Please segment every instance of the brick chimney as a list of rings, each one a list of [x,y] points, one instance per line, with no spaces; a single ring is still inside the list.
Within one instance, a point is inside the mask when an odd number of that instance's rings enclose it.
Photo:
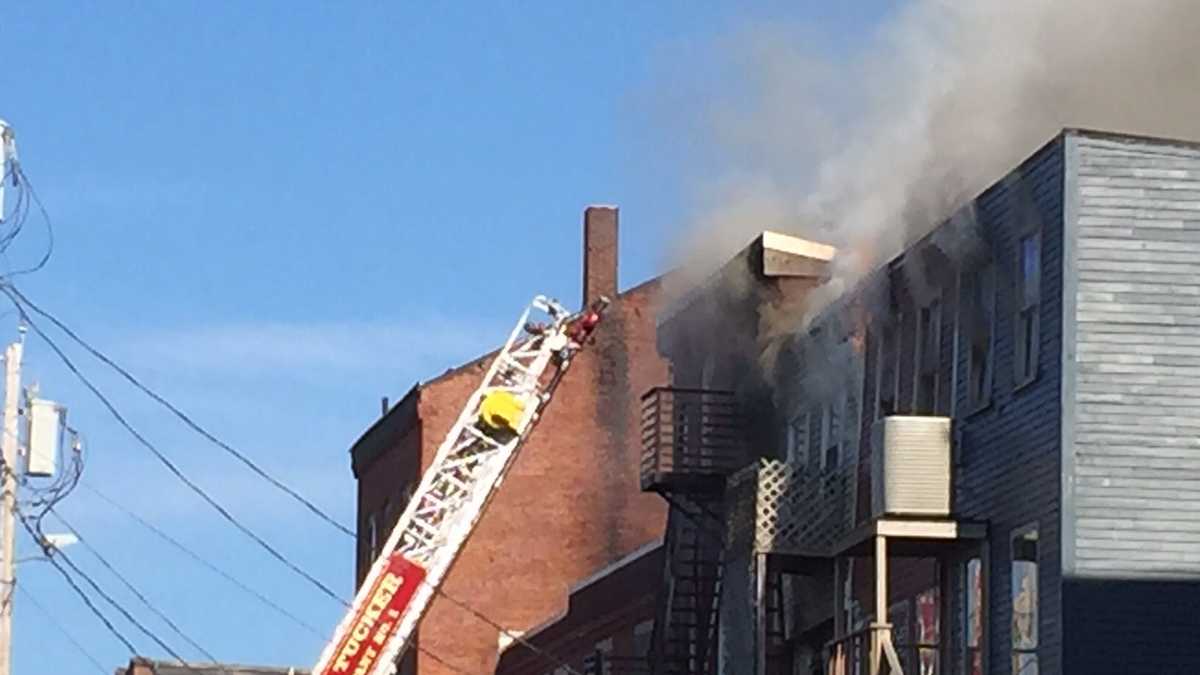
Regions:
[[[585,210],[583,239],[584,245],[583,268],[583,307],[602,295],[615,300],[618,282],[618,209],[614,206],[592,205]]]

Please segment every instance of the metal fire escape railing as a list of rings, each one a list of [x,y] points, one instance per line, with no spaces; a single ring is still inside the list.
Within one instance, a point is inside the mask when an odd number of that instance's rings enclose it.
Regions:
[[[716,644],[725,544],[724,490],[726,477],[747,463],[746,426],[742,412],[732,393],[701,390],[654,388],[643,397],[642,418],[643,432],[642,489],[660,494],[670,505],[664,548],[664,567],[651,643],[651,672],[655,675],[708,675],[716,671]]]

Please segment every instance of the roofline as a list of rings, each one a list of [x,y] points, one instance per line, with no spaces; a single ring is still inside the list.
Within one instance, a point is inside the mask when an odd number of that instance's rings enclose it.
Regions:
[[[1162,145],[1180,145],[1200,150],[1200,139],[1190,139],[1168,136],[1157,136],[1139,133],[1125,132],[1084,127],[1067,126],[1062,129],[1058,135],[1076,135],[1103,138],[1111,140],[1125,140],[1150,143]]]
[[[573,594],[581,590],[605,577],[622,569],[653,553],[663,545],[663,538],[660,537],[650,541],[621,558],[601,568],[584,578],[569,586],[568,593]]]
[[[570,597],[583,589],[616,572],[661,549],[664,543],[664,538],[660,537],[650,541],[627,555],[601,568],[587,577],[569,586],[567,596],[567,603],[565,607],[541,622],[521,634],[522,640],[528,641],[537,637],[539,633],[553,626],[569,616],[570,612]],[[519,645],[520,641],[513,641],[501,651],[506,651]]]

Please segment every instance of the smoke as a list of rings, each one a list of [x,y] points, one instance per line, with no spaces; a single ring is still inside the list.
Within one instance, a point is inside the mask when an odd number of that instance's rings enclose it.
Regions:
[[[691,143],[704,148],[702,165],[721,167],[698,185],[695,218],[676,264],[701,276],[763,229],[774,229],[839,246],[832,296],[939,223],[1066,126],[1200,139],[1200,60],[1194,45],[1200,26],[1200,3],[1189,0],[1157,0],[1153,2],[1096,2],[1092,0],[1014,0],[1003,2],[916,0],[890,17],[875,33],[866,33],[849,61],[805,49],[805,35],[785,28],[753,26],[723,38],[711,47],[716,83],[709,79],[692,106],[673,101],[673,110],[700,111],[701,119],[676,126],[708,135]]]
[[[846,49],[855,55],[837,57],[838,48],[809,49],[813,36],[780,25],[746,27],[708,45],[687,45],[690,70],[706,74],[689,92],[675,80],[665,88],[672,128],[684,130],[681,171],[693,181],[694,218],[672,253],[675,288],[689,288],[765,228],[837,245],[830,283],[809,296],[803,308],[792,303],[765,311],[755,331],[769,342],[789,333],[903,247],[949,219],[953,226],[937,234],[937,244],[951,259],[960,259],[981,238],[966,204],[1066,126],[1181,138],[1200,139],[1200,61],[1194,44],[1200,29],[1200,2],[1177,0],[1146,2],[1097,2],[1093,0],[914,0]],[[764,345],[765,362],[773,362],[779,345]],[[726,341],[720,330],[713,331],[714,343]]]

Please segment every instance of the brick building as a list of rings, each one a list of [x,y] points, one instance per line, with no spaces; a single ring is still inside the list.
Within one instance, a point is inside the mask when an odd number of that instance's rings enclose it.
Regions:
[[[618,293],[618,209],[594,206],[585,211],[583,227],[583,302],[605,295],[614,299],[592,345],[574,365],[441,588],[452,598],[468,600],[473,608],[509,631],[525,631],[554,614],[567,599],[569,584],[661,537],[666,515],[661,501],[639,492],[638,393],[666,379],[666,366],[655,351],[655,320],[659,307],[661,280],[654,279]],[[358,439],[351,451],[353,472],[358,482],[358,524],[357,579],[361,581],[457,415],[487,367],[489,354],[415,386]],[[420,646],[465,672],[493,673],[503,640],[497,628],[441,598],[435,598],[417,636]],[[453,672],[410,649],[401,672],[437,675]]]
[[[512,643],[502,653],[495,675],[558,675],[566,672],[564,664],[589,675],[620,672],[629,675],[650,675],[648,656],[654,623],[656,604],[662,579],[663,549],[661,542],[654,541],[588,577],[572,585],[566,609],[522,636],[535,650],[523,643]],[[550,659],[546,654],[562,659],[563,664]]]

